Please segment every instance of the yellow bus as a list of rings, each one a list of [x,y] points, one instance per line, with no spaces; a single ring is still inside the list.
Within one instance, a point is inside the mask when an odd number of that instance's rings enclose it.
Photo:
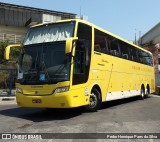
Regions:
[[[155,82],[153,58],[151,53],[109,32],[102,29],[101,28],[83,20],[77,19],[63,20],[55,22],[41,24],[34,26],[29,29],[21,46],[20,56],[18,61],[17,70],[16,95],[17,104],[22,107],[43,108],[69,108],[82,106],[89,111],[96,111],[100,106],[102,102],[131,97],[135,96],[139,96],[143,99],[155,91]],[[9,60],[10,47],[6,47],[5,58]]]

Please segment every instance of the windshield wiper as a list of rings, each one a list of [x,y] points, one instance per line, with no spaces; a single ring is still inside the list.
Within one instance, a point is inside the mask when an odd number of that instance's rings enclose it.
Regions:
[[[37,70],[35,69],[29,69],[27,72],[27,73],[24,79],[23,78],[23,82],[26,82],[28,80],[31,80],[34,74],[35,73],[31,73],[36,71],[37,74]],[[29,76],[30,74],[30,78]],[[27,79],[27,78],[28,78],[29,79]]]
[[[58,72],[59,73],[64,69],[68,62],[67,63],[67,59],[65,60],[64,61],[54,73],[55,76]]]

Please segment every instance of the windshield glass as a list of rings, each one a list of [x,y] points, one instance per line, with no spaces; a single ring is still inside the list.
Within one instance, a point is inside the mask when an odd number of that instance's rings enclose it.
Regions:
[[[23,44],[26,45],[40,43],[49,42],[60,41],[64,41],[66,38],[73,37],[74,26],[74,22],[68,22],[64,23],[60,23],[48,24],[42,26],[36,27],[31,28],[28,32],[25,39]]]
[[[21,55],[19,62],[18,73],[18,82],[25,84],[37,84],[52,83],[56,83],[62,81],[68,81],[69,79],[70,65],[69,56],[66,56],[65,53],[65,41],[61,42],[57,42],[29,45],[23,47]]]

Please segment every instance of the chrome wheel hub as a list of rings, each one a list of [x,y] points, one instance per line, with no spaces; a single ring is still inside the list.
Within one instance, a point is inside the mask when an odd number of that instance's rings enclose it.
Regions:
[[[98,100],[97,101],[97,97],[93,92],[90,96],[90,107],[94,108],[97,104]]]

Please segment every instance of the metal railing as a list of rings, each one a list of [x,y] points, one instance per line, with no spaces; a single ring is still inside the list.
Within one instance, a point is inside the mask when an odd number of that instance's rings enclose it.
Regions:
[[[24,37],[23,35],[10,34],[4,33],[0,33],[0,41],[5,42],[3,41],[7,41],[12,44],[15,43],[21,43],[23,41]]]

